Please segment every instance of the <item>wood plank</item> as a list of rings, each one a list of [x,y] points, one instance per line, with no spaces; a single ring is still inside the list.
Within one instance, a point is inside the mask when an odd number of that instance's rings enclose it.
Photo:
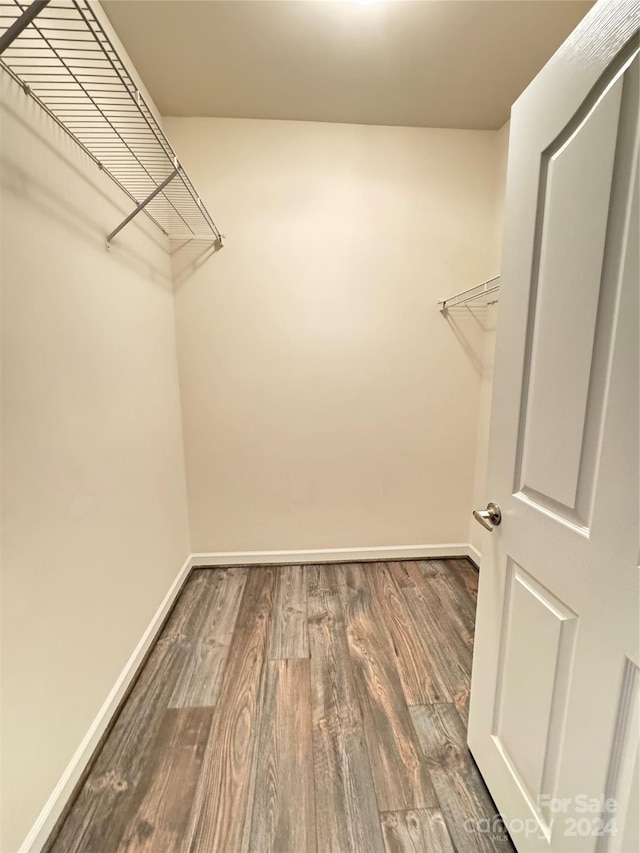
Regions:
[[[318,851],[322,853],[383,853],[384,848],[371,770],[365,743],[361,714],[357,702],[334,566],[308,566],[308,599],[314,766],[316,797]]]
[[[374,604],[385,627],[389,634],[396,665],[407,704],[416,705],[448,702],[453,701],[433,662],[425,637],[416,624],[403,596],[397,586],[386,563],[372,563],[367,566],[367,575]]]
[[[256,746],[259,737],[263,684],[262,674],[269,641],[269,628],[275,585],[275,569],[271,567],[252,568],[248,574],[216,706],[216,710],[205,752],[203,768],[195,795],[189,824],[182,840],[181,851],[222,851],[232,853],[247,850],[251,823],[251,807],[254,795]]]
[[[461,586],[474,601],[477,601],[479,577],[479,572],[469,560],[465,559],[452,559],[447,561],[447,564],[455,581]]]
[[[185,585],[169,619],[120,713],[67,817],[56,836],[50,840],[46,849],[55,853],[83,853],[116,849],[131,817],[145,793],[146,778],[144,771],[177,678],[197,636],[202,616],[199,604],[213,578],[206,570],[193,572]]]
[[[496,808],[466,745],[466,730],[453,704],[412,707],[410,712],[427,760],[431,777],[438,796],[441,810],[455,848],[460,853],[484,853],[490,851],[514,851],[508,835],[504,831]]]
[[[215,704],[224,668],[227,660],[234,627],[247,574],[247,568],[230,568],[226,569],[210,569],[212,579],[200,603],[203,615],[203,623],[189,655],[178,678],[168,707],[194,707],[211,706]]]
[[[362,709],[365,736],[372,769],[379,811],[403,810],[435,806],[437,802],[404,697],[388,635],[374,606],[368,578],[369,570],[356,563],[341,565],[337,570],[338,590],[343,611],[349,650],[359,704]]]
[[[475,614],[478,573],[469,561],[450,558],[445,560],[428,560],[417,561],[417,565],[424,579],[428,583],[433,579],[445,581],[451,586],[465,611]]]
[[[386,853],[426,853],[426,851],[438,851],[438,853],[455,853],[443,816],[439,808],[399,812],[388,812],[380,814]]]
[[[403,595],[417,627],[424,637],[430,651],[430,655],[438,675],[466,723],[468,719],[468,707],[470,691],[472,652],[458,634],[456,628],[429,589],[424,586],[403,589]]]
[[[457,586],[469,597],[470,601],[464,605],[475,612],[475,602],[477,598],[478,580],[478,572],[467,558],[448,558],[440,560],[425,560],[397,561],[386,563],[396,583],[400,589],[424,586],[431,579],[435,577],[443,578]]]
[[[303,566],[282,566],[278,569],[269,658],[273,659],[304,658],[309,657],[305,570]]]
[[[447,622],[472,653],[475,627],[475,614],[476,604],[474,599],[455,580],[452,569],[453,561],[420,561],[417,564],[426,580],[420,588],[424,593],[432,596],[441,610],[446,614]]]
[[[158,736],[146,771],[149,781],[146,792],[136,811],[131,817],[125,834],[117,849],[118,853],[155,853],[177,849],[184,834],[202,764],[203,756],[213,717],[213,708],[169,709],[164,713]]]
[[[301,851],[312,853],[316,852],[315,799],[313,765],[309,659],[271,661],[267,664],[264,705],[257,762],[257,780],[253,811],[250,849],[262,853],[277,853],[281,851]]]
[[[400,589],[413,588],[424,583],[424,577],[422,572],[416,561],[392,561],[387,563],[388,568],[395,582]]]

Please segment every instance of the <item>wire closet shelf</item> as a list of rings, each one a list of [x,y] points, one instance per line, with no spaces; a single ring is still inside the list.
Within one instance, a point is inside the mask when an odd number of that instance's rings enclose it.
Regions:
[[[453,307],[465,305],[472,302],[474,306],[480,307],[489,306],[497,303],[498,299],[497,294],[500,289],[500,276],[498,275],[471,288],[446,299],[438,300],[438,304],[442,313]],[[483,299],[482,303],[476,300]]]
[[[209,240],[221,246],[223,237],[199,196],[152,112],[87,0],[37,0],[30,4],[13,0],[0,0],[0,65],[82,148],[85,152],[124,192],[135,205],[133,212],[108,235],[106,245],[141,210],[173,241]]]

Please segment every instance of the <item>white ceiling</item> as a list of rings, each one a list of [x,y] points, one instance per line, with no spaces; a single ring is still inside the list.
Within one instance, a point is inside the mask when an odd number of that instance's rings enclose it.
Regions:
[[[102,4],[162,115],[281,119],[390,125],[498,129],[508,118],[511,104],[593,4],[579,0],[328,0],[105,0]]]

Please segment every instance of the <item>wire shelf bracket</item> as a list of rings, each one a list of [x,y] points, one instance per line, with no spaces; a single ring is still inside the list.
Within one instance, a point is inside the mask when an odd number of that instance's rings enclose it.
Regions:
[[[500,276],[498,275],[473,287],[446,299],[438,300],[438,304],[442,313],[444,313],[452,307],[465,305],[468,303],[473,302],[475,306],[488,306],[498,303],[498,297],[487,299],[481,304],[475,301],[483,297],[489,297],[497,293],[500,289]]]
[[[111,241],[119,232],[123,228],[157,196],[179,173],[177,167],[173,172],[136,207],[106,238],[106,244],[109,250]]]
[[[196,191],[158,122],[101,23],[89,0],[36,0],[29,4],[20,0],[0,0],[0,65],[120,188],[136,207],[107,237],[107,249],[115,236],[141,211],[171,240],[192,241],[210,241],[220,248],[224,238]]]
[[[0,38],[0,55],[4,52],[28,25],[51,0],[34,0],[3,34]]]

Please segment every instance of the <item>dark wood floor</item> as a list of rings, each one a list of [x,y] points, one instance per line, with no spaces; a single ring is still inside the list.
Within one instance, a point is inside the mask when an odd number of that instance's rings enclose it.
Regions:
[[[50,847],[51,853],[246,853],[400,853],[404,851],[513,851],[507,835],[485,831],[497,812],[465,745],[478,573],[467,560],[450,560],[194,570],[73,806]]]

